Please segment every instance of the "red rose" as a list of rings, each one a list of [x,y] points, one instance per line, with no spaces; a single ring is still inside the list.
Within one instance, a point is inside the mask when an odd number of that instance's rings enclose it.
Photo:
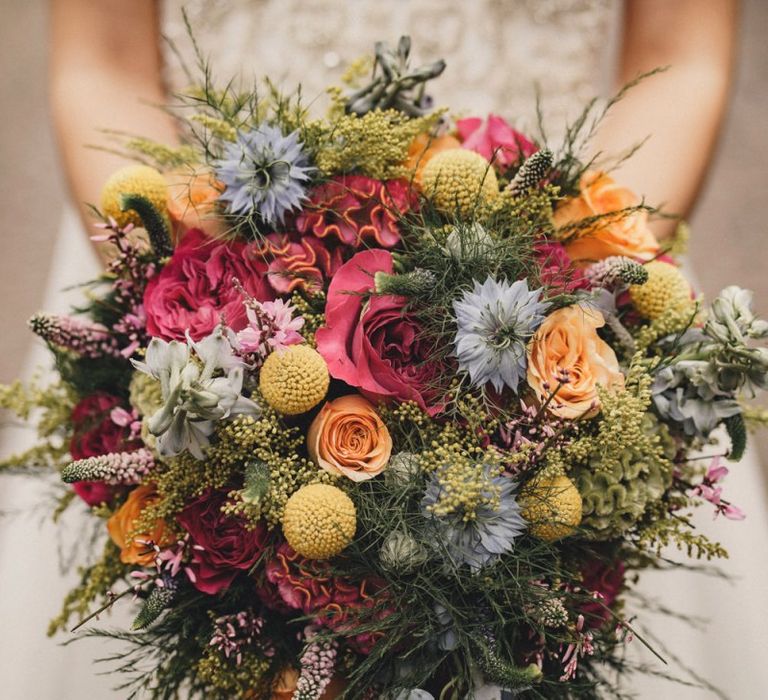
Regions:
[[[522,134],[514,129],[502,118],[496,115],[490,114],[486,121],[476,117],[462,119],[457,121],[456,127],[462,142],[462,148],[477,152],[490,162],[493,158],[493,163],[503,169],[516,164],[533,154],[538,150],[535,144]]]
[[[598,599],[594,602],[585,603],[580,606],[580,612],[584,615],[588,627],[595,628],[602,627],[611,617],[609,610],[613,605],[624,586],[625,574],[625,568],[623,562],[617,561],[611,564],[595,559],[586,564],[582,571],[583,578],[581,586],[586,593],[596,595]]]
[[[100,481],[81,481],[73,484],[73,489],[78,496],[86,503],[90,506],[94,506],[110,502],[114,496],[116,488]]]
[[[112,421],[111,411],[120,404],[119,398],[103,393],[97,393],[82,399],[74,408],[71,415],[73,433],[69,446],[69,451],[73,461],[116,452],[132,451],[142,446],[140,441],[130,439],[130,427]],[[102,482],[77,482],[73,485],[74,491],[90,506],[111,501],[116,489]]]
[[[374,288],[374,273],[378,271],[393,273],[392,254],[383,250],[369,250],[358,253],[338,270],[329,287],[326,308],[326,325],[316,332],[317,349],[326,361],[331,376],[359,389],[373,401],[391,399],[414,402],[434,416],[440,409],[435,383],[440,374],[438,365],[430,359],[430,348],[415,317],[405,310],[406,299],[394,296],[375,296],[365,299]]]
[[[394,247],[401,240],[396,216],[409,211],[415,204],[415,197],[406,180],[391,180],[384,182],[360,175],[346,175],[337,177],[314,189],[304,210],[296,219],[296,226],[301,233],[312,233],[319,238],[334,237],[341,243],[357,248],[365,243],[386,248]]]
[[[189,534],[193,544],[190,568],[195,576],[194,586],[203,593],[213,595],[228,588],[239,573],[248,571],[255,565],[265,548],[267,537],[266,527],[260,522],[254,529],[247,529],[241,519],[224,514],[221,509],[228,499],[224,492],[209,490],[193,502],[189,503],[177,517],[177,521]]]
[[[144,297],[148,334],[168,340],[183,340],[188,329],[193,340],[198,340],[211,333],[223,317],[225,323],[235,330],[242,330],[248,323],[241,293],[231,283],[237,277],[250,295],[260,301],[269,301],[275,298],[266,278],[267,264],[259,253],[256,245],[237,241],[222,242],[209,239],[199,229],[191,229],[186,233],[165,267],[148,282]]]

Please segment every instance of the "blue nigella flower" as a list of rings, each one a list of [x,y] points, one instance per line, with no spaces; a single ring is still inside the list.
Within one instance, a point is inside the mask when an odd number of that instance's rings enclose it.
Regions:
[[[520,513],[520,508],[515,496],[516,483],[508,477],[501,476],[493,477],[489,482],[495,487],[499,488],[499,505],[496,510],[486,504],[478,507],[473,518],[465,520],[462,513],[452,513],[448,515],[436,515],[430,510],[440,499],[442,489],[439,473],[435,473],[428,484],[422,502],[422,512],[425,517],[432,519],[439,532],[439,540],[456,566],[466,564],[474,571],[478,571],[514,548],[514,540],[526,529],[526,522]]]
[[[247,216],[257,213],[265,222],[272,225],[283,221],[286,213],[299,207],[306,194],[306,182],[312,169],[296,131],[284,137],[279,128],[262,123],[258,128],[248,132],[238,132],[236,141],[228,145],[222,158],[215,165],[217,179],[227,186],[220,199],[228,203],[227,212]]]
[[[527,364],[526,349],[528,341],[544,319],[544,313],[550,304],[541,300],[542,289],[529,291],[527,280],[520,280],[510,283],[505,280],[498,282],[489,276],[482,285],[475,280],[473,290],[464,293],[461,299],[453,303],[458,329],[454,342],[456,356],[461,370],[468,372],[473,386],[482,386],[489,382],[500,392],[505,384],[515,392],[525,373]]]

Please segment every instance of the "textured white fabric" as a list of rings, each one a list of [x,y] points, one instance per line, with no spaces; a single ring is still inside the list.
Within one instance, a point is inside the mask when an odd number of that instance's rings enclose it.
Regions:
[[[534,85],[539,83],[546,119],[553,133],[560,133],[566,118],[578,113],[586,101],[606,85],[612,69],[611,50],[619,0],[245,0],[166,0],[162,5],[164,31],[188,65],[194,66],[194,56],[181,19],[181,7],[186,5],[201,51],[211,58],[215,77],[268,74],[287,87],[301,81],[306,98],[320,96],[325,85],[334,82],[353,58],[369,53],[375,40],[396,41],[400,34],[411,34],[418,58],[427,61],[444,56],[449,67],[432,92],[436,102],[477,114],[493,110],[528,130],[535,124]],[[757,462],[751,454],[731,471],[725,494],[749,514],[745,523],[712,522],[704,507],[698,517],[702,527],[731,550],[731,560],[724,566],[736,580],[733,584],[684,572],[647,576],[641,590],[648,596],[661,598],[673,610],[713,620],[705,633],[670,620],[647,620],[647,625],[687,662],[738,700],[749,700],[766,696],[757,672],[768,653],[768,598],[764,591],[768,574],[766,493]],[[116,647],[95,643],[61,647],[43,636],[47,622],[56,612],[74,577],[60,575],[57,566],[57,533],[49,521],[37,530],[38,515],[0,520],[0,697],[9,700],[66,700],[122,698],[125,693],[109,692],[110,679],[94,675],[91,659]],[[45,309],[64,312],[72,297],[59,294],[62,287],[85,280],[97,268],[77,219],[70,213],[62,225]],[[714,697],[713,693],[637,678],[626,688],[642,699],[671,698],[686,700]],[[0,491],[1,509],[24,510],[39,502],[45,489],[26,480],[4,479]],[[188,83],[174,55],[166,49],[168,81],[172,88],[181,89]],[[17,449],[25,437],[17,430],[9,442],[7,433],[2,451]],[[630,653],[653,664],[653,659],[636,641]],[[39,347],[29,358],[29,369],[46,358]],[[498,700],[499,693],[486,688],[483,700]],[[631,607],[644,615],[643,605]]]

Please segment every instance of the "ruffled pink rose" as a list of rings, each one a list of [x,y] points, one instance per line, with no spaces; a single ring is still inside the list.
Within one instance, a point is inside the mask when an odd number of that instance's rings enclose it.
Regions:
[[[297,233],[270,233],[261,245],[261,251],[268,264],[268,280],[272,288],[279,294],[287,295],[298,289],[316,292],[324,288],[325,280],[330,278],[342,264],[342,253],[338,246],[330,245],[310,234],[303,236]]]
[[[522,134],[514,129],[502,118],[491,113],[486,120],[476,117],[462,119],[457,121],[456,126],[463,148],[477,152],[490,162],[495,155],[494,164],[502,170],[520,162],[538,150],[535,144]]]
[[[415,195],[406,180],[390,180],[384,182],[361,175],[345,175],[336,177],[314,189],[310,195],[310,201],[296,220],[297,229],[303,233],[312,233],[320,239],[331,237],[346,245],[357,248],[367,244],[388,248],[394,247],[401,240],[397,217],[413,208],[416,204]]]
[[[192,561],[189,566],[195,578],[193,585],[201,592],[213,595],[228,588],[239,573],[248,571],[254,567],[265,549],[268,537],[267,529],[261,522],[254,528],[247,528],[241,519],[222,513],[222,506],[227,502],[227,495],[222,492],[209,490],[185,507],[177,517],[179,524],[189,533],[192,543]]]
[[[430,359],[433,354],[414,315],[406,310],[406,299],[395,296],[369,296],[374,287],[374,274],[378,271],[393,273],[392,255],[384,250],[361,251],[339,269],[329,285],[326,309],[326,325],[316,332],[317,349],[326,361],[331,376],[357,388],[374,402],[381,400],[413,401],[433,415],[440,411],[436,382],[441,375],[438,364]]]
[[[182,340],[188,329],[193,340],[198,340],[210,334],[223,318],[225,323],[235,330],[240,330],[248,324],[242,296],[231,282],[236,277],[250,295],[260,301],[271,301],[275,296],[266,278],[267,264],[259,253],[256,245],[237,241],[224,242],[211,240],[199,229],[191,229],[186,233],[166,266],[148,282],[144,297],[148,334],[168,340]]]

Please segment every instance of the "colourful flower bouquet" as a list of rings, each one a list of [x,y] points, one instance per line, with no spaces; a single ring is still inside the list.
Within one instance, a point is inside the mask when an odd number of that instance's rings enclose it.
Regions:
[[[423,86],[443,71],[443,62],[413,69],[405,38],[394,51],[379,44],[374,61],[352,67],[346,88],[331,89],[328,116],[314,119],[296,96],[213,88],[209,77],[181,97],[186,140],[178,149],[134,138],[125,146],[144,163],[117,171],[102,191],[98,240],[113,250],[108,269],[76,316],[35,315],[30,324],[55,355],[59,379],[47,389],[5,388],[2,402],[24,411],[39,405],[41,443],[14,462],[56,467],[67,486],[56,513],[82,498],[103,540],[50,632],[89,620],[127,595],[138,608],[132,631],[87,630],[122,640],[115,658],[129,697],[282,698],[467,698],[488,684],[531,698],[612,696],[622,648],[635,635],[622,601],[633,577],[672,542],[696,558],[725,554],[691,526],[690,509],[706,502],[730,519],[744,517],[723,495],[721,482],[728,470],[716,458],[709,468],[696,455],[722,432],[718,454],[737,461],[745,449],[747,409],[738,400],[768,385],[768,350],[751,342],[768,335],[768,323],[754,318],[749,292],[730,286],[705,311],[672,255],[658,244],[647,222],[654,211],[607,174],[579,160],[594,106],[569,130],[561,149],[517,132],[500,117],[453,119],[445,109],[430,110]]]

